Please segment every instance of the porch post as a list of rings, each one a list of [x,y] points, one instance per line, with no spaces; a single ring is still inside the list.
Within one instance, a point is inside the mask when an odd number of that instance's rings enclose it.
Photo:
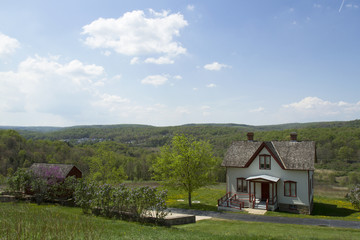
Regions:
[[[256,182],[254,182],[254,191],[253,196],[254,194],[254,199],[256,199]]]
[[[249,182],[249,202],[251,202],[251,179]]]
[[[271,201],[273,206],[274,202],[274,183],[272,182],[271,186],[272,184],[272,201]]]

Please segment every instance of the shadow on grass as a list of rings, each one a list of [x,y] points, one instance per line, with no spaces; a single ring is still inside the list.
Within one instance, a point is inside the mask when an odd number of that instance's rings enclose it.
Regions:
[[[213,206],[205,204],[199,203],[193,203],[191,207],[189,207],[188,203],[178,203],[174,204],[171,204],[171,206],[167,206],[173,208],[191,209],[207,211],[218,211],[217,206]]]
[[[316,203],[315,201],[312,215],[315,216],[320,216],[339,217],[346,217],[351,215],[357,212],[357,211],[351,209],[345,208],[338,208],[337,205],[332,204],[320,203]]]

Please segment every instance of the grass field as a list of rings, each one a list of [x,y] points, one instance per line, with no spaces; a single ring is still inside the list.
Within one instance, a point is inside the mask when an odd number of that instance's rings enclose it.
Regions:
[[[138,223],[107,219],[90,215],[84,215],[79,208],[72,208],[49,205],[39,205],[20,203],[0,203],[0,239],[130,239],[249,239],[360,239],[360,230],[311,226],[232,221],[228,221],[215,219],[211,220],[204,220],[196,223],[169,228],[149,225],[142,225]],[[315,187],[314,212],[312,216],[275,212],[268,212],[266,215],[290,217],[299,217],[351,220],[360,220],[360,212],[355,210],[348,201],[343,198],[348,189],[320,185]],[[225,184],[219,184],[195,191],[193,195],[193,201],[200,201],[200,203],[194,203],[192,208],[204,210],[216,210],[217,199],[225,194]],[[187,194],[170,189],[168,203],[169,207],[175,207],[188,208]],[[135,187],[145,184],[153,186],[155,183],[133,183]],[[185,201],[177,201],[181,199]]]
[[[198,201],[201,203],[192,203],[192,209],[205,210],[213,211],[217,211],[217,200],[226,194],[226,189],[225,183],[220,183],[218,184],[201,188],[195,191],[192,195],[192,201]],[[179,208],[189,208],[188,203],[188,196],[186,192],[170,189],[168,192],[168,202],[167,200],[168,207]]]
[[[360,221],[360,211],[355,210],[349,201],[345,200],[345,196],[348,191],[346,188],[341,188],[325,185],[315,185],[314,209],[312,215],[307,215],[276,212],[267,212],[266,215],[288,217],[311,218],[322,218],[331,219]],[[206,188],[202,188],[194,192],[193,197],[193,201],[200,201],[200,203],[192,203],[192,209],[217,211],[217,199],[224,195],[226,191],[225,183],[221,183]],[[187,199],[187,195],[185,192],[181,192],[174,190],[170,190],[168,196],[168,206],[176,208],[189,208]],[[177,201],[179,200],[185,200],[183,201]]]
[[[196,223],[169,228],[149,225],[142,225],[138,223],[107,219],[100,217],[82,214],[80,209],[48,205],[37,206],[33,204],[19,203],[0,203],[0,239],[360,239],[360,230],[307,226],[264,223],[254,223],[238,221],[210,220],[204,220]]]

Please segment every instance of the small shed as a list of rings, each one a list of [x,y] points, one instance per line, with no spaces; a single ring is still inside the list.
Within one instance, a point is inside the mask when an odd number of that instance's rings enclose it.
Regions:
[[[56,180],[62,181],[66,178],[72,176],[76,178],[82,178],[82,173],[75,165],[67,164],[57,164],[39,163],[35,163],[28,169],[31,171],[35,174],[40,177],[48,177],[49,175],[54,176],[58,179]]]

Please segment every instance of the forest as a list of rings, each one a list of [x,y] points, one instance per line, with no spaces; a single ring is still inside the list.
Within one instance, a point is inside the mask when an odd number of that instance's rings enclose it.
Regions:
[[[28,127],[1,127],[0,134],[0,177],[11,174],[19,168],[25,168],[36,162],[57,163],[69,163],[74,164],[80,168],[86,176],[99,180],[99,175],[103,180],[115,178],[133,180],[151,180],[151,165],[158,155],[160,147],[170,142],[173,136],[180,134],[191,135],[196,139],[208,141],[212,146],[219,165],[218,181],[225,181],[225,171],[220,166],[224,154],[231,143],[238,140],[246,140],[246,134],[250,131],[255,132],[254,141],[290,140],[290,132],[297,132],[299,141],[311,140],[316,141],[317,161],[315,165],[317,169],[330,169],[342,171],[344,175],[360,170],[360,120],[341,122],[329,122],[275,125],[269,126],[256,126],[233,124],[193,124],[170,127],[158,127],[143,125],[104,125],[80,126],[64,128],[38,127],[34,128]],[[118,176],[103,176],[114,172],[118,173]]]

